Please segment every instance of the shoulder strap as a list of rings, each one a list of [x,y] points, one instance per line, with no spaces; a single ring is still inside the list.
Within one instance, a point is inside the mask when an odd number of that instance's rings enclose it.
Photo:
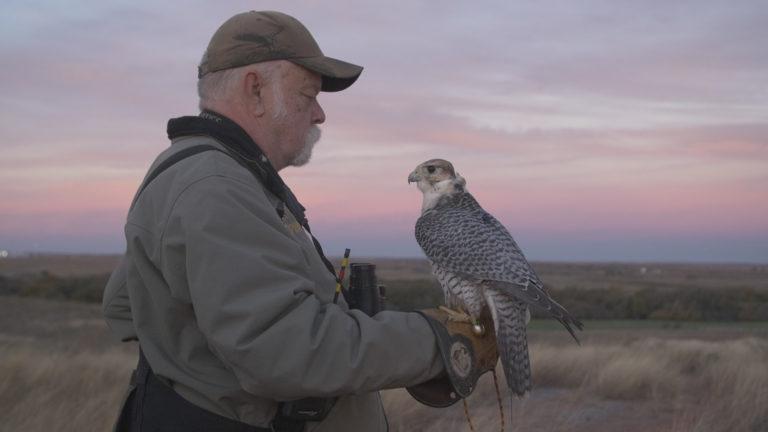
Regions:
[[[152,181],[168,168],[180,161],[184,159],[205,151],[217,151],[227,154],[224,151],[214,146],[207,144],[201,144],[186,148],[175,153],[170,156],[158,165],[147,177],[139,189],[130,207],[132,209],[141,194]]]

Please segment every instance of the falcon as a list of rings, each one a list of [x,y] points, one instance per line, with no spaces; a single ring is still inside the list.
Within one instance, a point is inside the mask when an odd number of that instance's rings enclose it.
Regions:
[[[530,318],[529,306],[540,308],[559,321],[578,342],[573,327],[582,330],[582,323],[575,319],[559,304],[552,299],[509,232],[498,220],[484,210],[467,190],[465,179],[456,173],[451,163],[441,159],[432,159],[419,165],[408,177],[409,184],[415,182],[423,195],[422,213],[416,223],[415,234],[417,241],[432,265],[432,271],[444,291],[446,311],[455,319],[472,322],[480,333],[484,330],[479,325],[480,316],[490,313],[494,326],[498,350],[508,387],[516,395],[523,396],[531,390],[531,376],[526,334],[526,326]]]

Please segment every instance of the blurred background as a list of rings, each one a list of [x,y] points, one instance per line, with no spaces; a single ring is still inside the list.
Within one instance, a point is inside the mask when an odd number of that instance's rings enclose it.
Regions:
[[[0,20],[0,382],[0,431],[97,430],[108,428],[135,359],[135,348],[110,339],[98,308],[104,283],[124,246],[123,223],[132,197],[153,159],[168,145],[164,129],[169,118],[197,113],[196,67],[211,34],[230,15],[252,9],[277,9],[297,17],[311,30],[326,55],[366,66],[360,80],[345,92],[320,94],[327,119],[310,165],[280,172],[307,208],[313,230],[331,256],[351,247],[353,260],[377,263],[381,282],[387,284],[389,308],[407,310],[441,303],[441,296],[412,234],[422,195],[405,180],[416,164],[435,157],[451,160],[478,201],[508,227],[558,301],[587,323],[582,346],[575,346],[544,314],[531,321],[530,336],[535,390],[529,399],[515,402],[514,430],[561,431],[768,431],[768,169],[768,4],[763,1],[644,1],[437,2],[271,1],[186,2],[7,0]],[[422,407],[397,390],[383,393],[393,430],[468,430],[460,407],[440,411]],[[468,402],[483,431],[499,427],[492,385],[487,380]]]

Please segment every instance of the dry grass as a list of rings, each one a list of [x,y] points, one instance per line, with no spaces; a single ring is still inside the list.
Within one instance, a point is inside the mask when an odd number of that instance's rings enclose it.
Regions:
[[[535,389],[528,399],[512,401],[514,431],[571,431],[575,432],[650,431],[677,432],[768,431],[768,339],[765,334],[731,329],[718,335],[712,327],[684,331],[627,327],[619,329],[594,331],[585,335],[583,346],[576,346],[558,331],[531,331],[531,348]],[[0,431],[108,431],[135,361],[134,347],[118,344],[109,337],[97,306],[0,296]],[[467,431],[461,404],[442,410],[421,406],[401,390],[384,391],[383,397],[393,431]],[[498,430],[498,409],[489,373],[482,378],[477,391],[469,398],[470,411],[478,431]],[[505,396],[505,414],[509,414],[510,400]]]
[[[568,386],[607,399],[632,400],[663,400],[682,408],[674,418],[677,425],[687,424],[684,430],[701,431],[768,431],[768,340],[751,337],[728,341],[643,339],[626,345],[590,345],[579,347],[567,347],[546,345],[534,346],[531,353],[535,379],[539,385]]]
[[[556,346],[548,344],[536,344],[531,346],[535,388],[529,399],[512,401],[514,408],[514,431],[624,431],[715,432],[768,431],[768,340],[749,337],[732,341],[668,340],[649,338],[630,343],[590,343],[583,346]],[[389,412],[399,412],[392,425],[394,430],[447,431],[468,429],[461,404],[442,411],[414,404],[408,395],[400,390],[384,394]],[[470,398],[472,418],[478,430],[498,430],[499,416],[492,384],[486,376],[475,394]],[[503,404],[507,414],[510,401],[506,396]]]
[[[135,348],[118,342],[111,338],[101,317],[100,307],[77,303],[48,301],[37,299],[0,297],[0,413],[0,432],[99,431],[110,430],[120,400],[127,385],[131,370],[135,367]]]
[[[58,353],[29,347],[7,346],[0,349],[0,403],[4,419],[0,431],[104,431],[110,430],[116,411],[135,361],[122,350],[118,349],[100,353],[86,352],[78,354],[70,353]]]

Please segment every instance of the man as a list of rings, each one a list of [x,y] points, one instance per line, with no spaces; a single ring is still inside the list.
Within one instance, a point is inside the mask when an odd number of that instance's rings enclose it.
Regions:
[[[301,206],[276,172],[283,168],[307,163],[326,116],[316,97],[320,91],[341,91],[356,80],[363,68],[324,56],[306,28],[294,18],[277,12],[248,12],[231,17],[213,36],[199,67],[200,116],[172,119],[167,130],[173,144],[157,158],[130,208],[125,229],[128,250],[104,292],[104,312],[111,329],[124,340],[139,340],[142,354],[132,385],[136,388],[123,411],[120,427],[130,430],[242,431],[281,430],[355,431],[388,429],[377,390],[418,384],[440,375],[445,368],[431,324],[417,313],[381,312],[372,318],[333,299],[336,275],[311,234]]]

